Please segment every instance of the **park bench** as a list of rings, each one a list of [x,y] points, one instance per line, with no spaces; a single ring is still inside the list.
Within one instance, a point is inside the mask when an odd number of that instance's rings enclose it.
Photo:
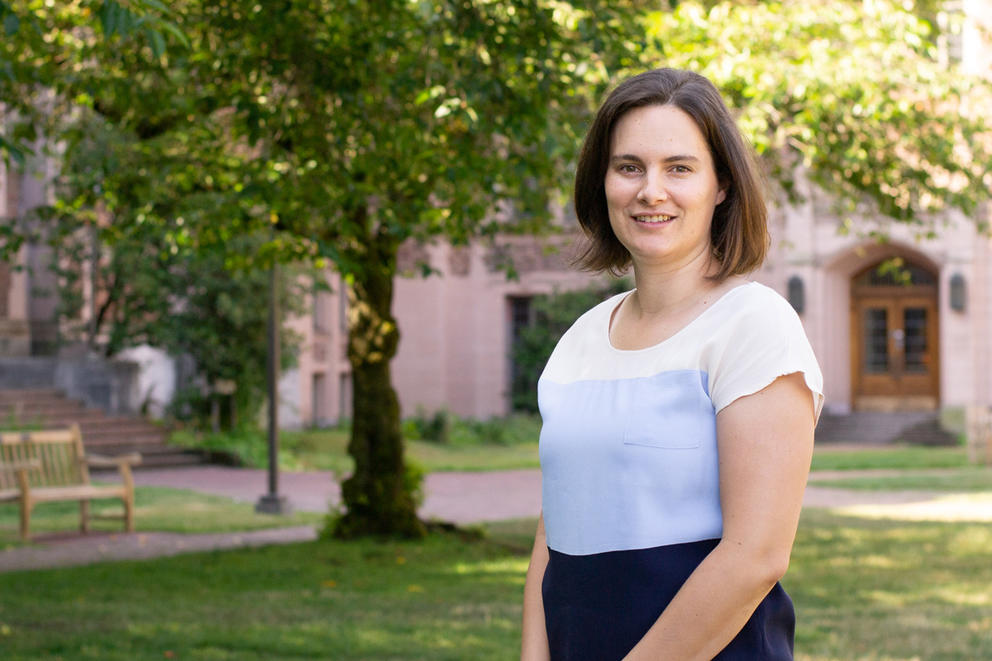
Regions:
[[[20,532],[22,539],[28,540],[31,512],[36,503],[60,501],[80,501],[80,530],[85,533],[89,531],[89,500],[94,499],[120,498],[125,509],[122,518],[127,532],[134,531],[134,488],[130,465],[140,463],[141,457],[137,453],[111,457],[85,454],[79,427],[74,423],[69,429],[0,432],[0,502],[18,502],[20,506]],[[102,485],[91,485],[89,467],[118,468],[122,484]]]

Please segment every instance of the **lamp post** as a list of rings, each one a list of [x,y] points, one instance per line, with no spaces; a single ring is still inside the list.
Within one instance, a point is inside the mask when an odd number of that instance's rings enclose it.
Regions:
[[[255,507],[256,512],[274,514],[287,514],[292,510],[286,498],[278,494],[278,386],[280,355],[278,293],[278,266],[274,263],[270,270],[269,295],[269,306],[267,326],[267,378],[268,400],[268,492],[261,496]]]

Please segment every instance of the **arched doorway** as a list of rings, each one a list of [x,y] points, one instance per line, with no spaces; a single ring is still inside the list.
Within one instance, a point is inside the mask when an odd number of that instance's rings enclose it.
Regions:
[[[855,274],[851,281],[851,324],[853,405],[856,410],[935,410],[939,404],[938,279],[936,274],[923,265],[906,260],[900,264],[882,260]]]

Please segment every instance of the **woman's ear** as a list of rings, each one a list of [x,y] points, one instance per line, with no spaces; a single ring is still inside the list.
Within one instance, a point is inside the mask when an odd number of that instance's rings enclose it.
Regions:
[[[726,199],[726,195],[729,189],[729,185],[722,185],[717,194],[716,199],[716,206],[720,205]]]

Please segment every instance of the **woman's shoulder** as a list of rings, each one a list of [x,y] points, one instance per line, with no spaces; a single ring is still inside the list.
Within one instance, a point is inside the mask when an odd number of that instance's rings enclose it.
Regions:
[[[763,321],[769,324],[781,323],[785,319],[794,319],[798,321],[798,316],[792,306],[781,294],[771,287],[756,281],[748,281],[726,292],[721,308],[726,316],[758,321]]]
[[[701,331],[706,345],[712,347],[738,347],[792,342],[800,337],[805,338],[805,331],[801,319],[788,301],[773,288],[755,281],[748,281],[726,293],[716,304]]]

